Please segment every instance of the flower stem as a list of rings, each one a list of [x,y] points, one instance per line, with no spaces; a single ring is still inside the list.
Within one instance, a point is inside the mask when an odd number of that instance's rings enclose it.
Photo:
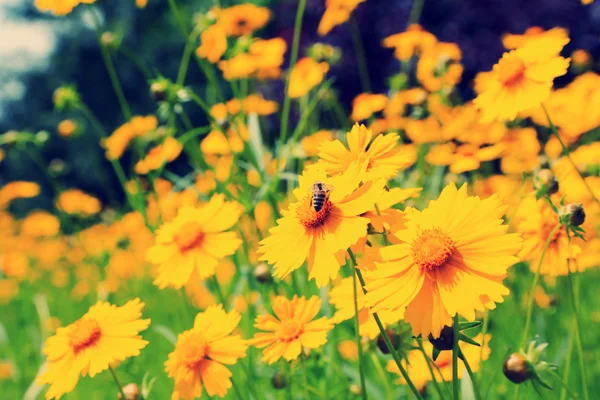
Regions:
[[[396,351],[377,313],[372,313],[373,316],[377,324],[384,341],[398,368],[401,374],[418,400],[424,400],[422,396],[410,378],[406,370],[402,365],[401,360]],[[356,274],[360,282],[363,291],[366,295],[367,292],[365,288],[365,282],[361,272],[357,267],[356,259],[351,249],[348,249],[347,251],[354,265]]]
[[[300,361],[302,369],[303,379],[303,383],[304,389],[305,399],[310,399],[309,390],[308,378],[306,366],[304,360],[305,357],[302,354],[300,357]]]
[[[370,356],[374,366],[377,372],[380,377],[386,393],[387,398],[389,399],[393,399],[393,394],[385,373],[379,360],[375,353],[371,352]]]
[[[453,338],[452,361],[453,383],[453,394],[454,400],[459,400],[459,390],[458,367],[458,356],[459,352],[458,341],[459,334],[458,323],[458,313],[454,314],[453,329]]]
[[[359,325],[359,312],[358,308],[357,291],[357,281],[356,274],[353,270],[353,278],[354,300],[355,321],[356,337],[356,341],[358,353],[358,362],[360,379],[361,387],[361,395],[363,400],[367,400],[366,384],[364,372],[363,357],[363,352],[361,343],[361,339]],[[352,269],[354,270],[357,268],[353,267]]]
[[[122,386],[119,381],[115,372],[112,366],[109,365],[109,369],[114,380],[122,397],[122,399],[126,399],[127,398],[125,394]]]
[[[486,335],[488,331],[489,323],[489,312],[486,308],[484,315],[482,329],[482,340],[479,357],[479,363],[480,367],[482,365],[483,357],[483,351],[485,347],[486,343]],[[479,374],[477,375],[481,376],[482,374],[482,368],[479,369]]]
[[[570,370],[571,358],[574,342],[574,336],[571,332],[569,339],[567,354],[565,358],[565,364],[563,369],[563,373],[562,380],[567,383],[569,379]],[[561,390],[560,400],[565,400],[567,395],[566,387],[563,387]]]
[[[583,183],[590,195],[592,200],[594,200],[600,206],[600,201],[594,194],[592,189],[584,178],[579,171],[575,163],[571,157],[569,149],[567,147],[560,137],[560,136],[556,127],[553,123],[545,106],[542,103],[542,109],[543,109],[552,132],[559,142],[562,148],[562,152],[569,161],[572,166],[581,179]]]
[[[303,17],[307,0],[299,0],[295,21],[294,29],[294,33],[291,52],[289,70],[291,72],[295,66],[298,56],[299,43]],[[287,138],[288,122],[291,103],[291,100],[289,96],[289,89],[291,73],[288,72],[285,88],[283,109],[280,124],[280,130],[279,147],[283,146]]]
[[[545,256],[553,237],[558,230],[561,226],[560,222],[553,229],[547,238],[542,252],[532,284],[530,290],[528,301],[528,307],[527,312],[526,323],[521,342],[521,347],[524,346],[529,334],[533,310],[533,306],[535,298],[535,290],[537,286],[539,280],[541,267]]]
[[[361,84],[362,92],[371,92],[367,63],[363,43],[361,38],[359,26],[354,17],[350,17],[350,27],[354,50],[356,55],[356,59],[359,72],[359,76]]]
[[[424,6],[425,0],[414,0],[412,6],[407,26],[409,26],[412,24],[418,23]]]
[[[432,378],[432,382],[434,383],[434,386],[440,398],[441,399],[445,399],[445,397],[437,380],[429,358],[426,353],[421,340],[417,340],[418,346],[424,357],[428,368]]]
[[[461,350],[462,358],[462,359],[468,374],[471,380],[476,400],[482,400],[482,398],[480,388],[475,375],[472,370],[466,358],[462,352]],[[483,342],[482,344],[482,348],[484,346]]]
[[[585,364],[583,357],[583,349],[581,337],[581,326],[579,317],[578,312],[578,301],[575,292],[573,283],[573,279],[571,273],[569,260],[567,260],[568,273],[567,277],[570,297],[573,308],[575,322],[575,342],[577,347],[578,355],[582,386],[584,400],[589,400],[589,394],[587,388]]]

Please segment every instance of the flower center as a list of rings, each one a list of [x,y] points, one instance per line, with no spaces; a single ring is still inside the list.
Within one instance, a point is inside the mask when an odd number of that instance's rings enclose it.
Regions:
[[[319,211],[316,211],[314,207],[311,203],[311,196],[307,196],[296,209],[296,215],[302,225],[308,228],[316,228],[323,225],[327,220],[333,206],[329,199],[324,200],[322,207]]]
[[[194,371],[198,370],[202,362],[207,359],[207,355],[209,348],[208,343],[201,337],[195,334],[194,340],[187,341],[184,352],[182,358],[183,363],[190,370]]]
[[[76,354],[77,353],[86,348],[93,346],[102,337],[102,332],[97,322],[91,319],[86,319],[82,320],[79,320],[74,323],[75,327],[69,334],[70,344]]]
[[[456,249],[456,245],[452,239],[438,228],[433,228],[420,231],[412,246],[412,254],[415,261],[421,268],[430,271],[441,266],[446,263]]]
[[[506,86],[510,86],[515,84],[521,81],[524,76],[525,70],[525,64],[515,55],[511,57],[503,57],[499,62],[497,66],[497,72],[498,78],[502,84]]]
[[[177,245],[182,252],[185,252],[196,247],[200,246],[203,240],[204,236],[201,227],[197,222],[191,221],[182,226],[178,233],[175,235],[174,240]]]
[[[279,339],[288,342],[297,339],[302,332],[303,328],[303,324],[295,320],[287,320],[283,321],[277,331],[277,335]]]

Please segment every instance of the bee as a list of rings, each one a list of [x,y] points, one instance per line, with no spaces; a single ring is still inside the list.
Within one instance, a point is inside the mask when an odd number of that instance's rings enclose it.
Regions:
[[[322,209],[325,202],[329,199],[330,193],[333,188],[321,181],[317,181],[312,185],[311,192],[311,206],[313,206],[315,211],[318,212]]]

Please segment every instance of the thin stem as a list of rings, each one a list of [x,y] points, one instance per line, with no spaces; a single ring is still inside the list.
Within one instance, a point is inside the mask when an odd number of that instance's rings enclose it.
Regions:
[[[212,275],[214,276],[212,278],[216,293],[217,293],[217,297],[220,303],[223,304],[223,307],[226,308],[226,299],[223,294],[222,292],[218,281],[216,275]]]
[[[289,400],[293,399],[292,392],[292,387],[293,381],[292,376],[292,372],[291,368],[290,363],[284,360],[283,362],[286,366],[287,378],[287,396]]]
[[[310,397],[308,387],[309,387],[306,366],[304,361],[304,357],[302,354],[300,357],[301,368],[302,366],[303,382],[305,399],[310,399]]]
[[[110,54],[107,48],[100,43],[100,47],[103,59],[114,91],[117,97],[123,116],[126,121],[130,120],[132,116],[128,103],[126,99]]]
[[[521,347],[523,347],[529,335],[529,333],[531,322],[535,297],[535,290],[537,286],[540,276],[541,267],[545,256],[551,242],[555,234],[561,226],[560,222],[553,229],[547,238],[541,255],[530,291],[528,301],[528,307],[525,328],[523,332],[523,336],[521,342]]]
[[[480,367],[482,365],[483,357],[483,351],[485,347],[486,343],[486,335],[488,331],[489,323],[489,312],[486,308],[484,315],[482,329],[482,341],[480,349],[479,359],[479,363]],[[482,374],[482,368],[480,368],[479,373],[480,377]]]
[[[383,383],[387,398],[389,399],[393,399],[393,393],[388,380],[379,359],[378,358],[375,353],[371,352],[370,356],[373,363],[382,383]]]
[[[411,11],[408,22],[408,27],[412,24],[418,23],[422,12],[425,0],[414,0],[412,6]]]
[[[459,335],[458,324],[458,313],[454,314],[453,329],[453,338],[452,361],[453,383],[453,396],[454,400],[459,400],[459,390],[458,367],[458,355],[460,350],[458,346],[458,339]]]
[[[429,358],[426,353],[421,340],[417,340],[419,348],[423,355],[425,359],[426,363],[431,375],[434,386],[440,398],[441,399],[445,399],[445,397],[438,382],[436,378],[435,373],[430,362],[429,363]]]
[[[239,389],[235,383],[232,377],[231,379],[231,383],[233,388],[236,393],[237,397],[242,400],[244,400],[244,398],[241,393]]]
[[[565,367],[564,365],[562,380],[568,382],[570,370],[571,358],[574,342],[574,335],[571,333],[569,336],[569,340],[567,354],[565,360]],[[567,388],[563,387],[561,390],[560,400],[565,400],[567,395]]]
[[[359,316],[358,304],[357,295],[358,297],[357,288],[357,282],[356,273],[352,272],[353,277],[354,301],[354,307],[355,315],[354,315],[356,334],[356,341],[358,352],[358,362],[360,379],[361,387],[361,396],[363,400],[367,399],[366,385],[364,369],[363,358],[363,352],[361,342]],[[356,267],[352,267],[353,270],[356,270]]]
[[[583,393],[585,400],[589,400],[589,395],[586,382],[586,374],[585,363],[583,357],[583,349],[581,337],[581,325],[578,313],[578,303],[574,288],[573,281],[571,273],[569,260],[567,260],[568,273],[567,276],[569,291],[573,308],[574,315],[575,321],[575,342],[577,347],[579,364],[580,369]]]
[[[409,387],[418,400],[424,400],[422,396],[410,378],[406,370],[402,365],[401,360],[394,347],[377,313],[373,313],[373,316],[377,324],[384,341],[400,372]],[[362,273],[359,268],[355,268],[356,274],[360,282],[363,291],[366,295],[365,282]],[[351,249],[347,250],[354,266],[357,267],[356,259]]]
[[[482,398],[480,388],[477,380],[475,375],[472,370],[467,360],[467,359],[461,351],[462,357],[462,359],[473,386],[473,390],[475,395],[476,400],[482,400]],[[485,345],[481,344],[482,348]]]
[[[190,61],[193,51],[196,40],[198,34],[196,30],[193,30],[188,36],[180,64],[176,80],[176,85],[184,85]]]
[[[119,381],[115,372],[112,366],[109,365],[109,369],[114,380],[123,399],[125,399],[127,398],[125,394],[122,386]]]
[[[303,17],[307,0],[299,0],[295,21],[291,55],[290,58],[290,62],[289,71],[292,71],[296,63],[298,56],[299,43]],[[291,73],[288,72],[286,80],[284,99],[284,103],[280,125],[280,134],[279,145],[283,146],[287,138],[288,123],[291,101],[289,94],[290,77]]]
[[[362,91],[365,92],[371,92],[367,63],[364,48],[362,41],[358,24],[355,18],[351,16],[350,21],[351,35],[352,37],[354,50],[356,55],[356,59],[358,68]]]
[[[560,137],[560,136],[556,127],[553,123],[545,106],[542,103],[542,109],[543,109],[552,132],[559,142],[562,148],[562,152],[569,161],[572,166],[577,174],[578,174],[592,199],[600,206],[600,201],[595,195],[592,189],[589,184],[584,178],[579,171],[575,163],[571,157],[569,149],[567,147]]]
[[[566,382],[562,379],[561,378],[556,371],[550,369],[549,371],[560,384],[562,388],[565,393],[568,393],[569,397],[573,399],[578,399],[578,397],[568,386]]]
[[[189,33],[187,25],[184,19],[181,17],[177,4],[175,0],[168,0],[169,6],[176,20],[178,26],[180,30],[185,37],[188,37]]]

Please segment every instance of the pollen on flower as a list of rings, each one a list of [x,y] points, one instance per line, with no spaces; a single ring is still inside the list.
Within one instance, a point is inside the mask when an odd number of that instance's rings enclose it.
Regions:
[[[499,80],[506,86],[511,86],[517,83],[524,77],[525,69],[526,69],[524,64],[518,56],[509,54],[501,59],[498,64],[496,70]]]
[[[415,261],[421,268],[430,271],[441,266],[446,263],[456,249],[456,244],[449,236],[436,227],[432,229],[426,229],[419,232],[412,246],[412,254]]]
[[[91,319],[82,319],[74,323],[74,330],[69,334],[70,344],[76,354],[77,353],[93,345],[98,342],[102,335],[102,332],[97,322]]]
[[[294,320],[286,320],[288,321],[283,321],[277,331],[277,334],[280,340],[287,342],[297,339],[303,330],[303,325],[301,322]]]
[[[208,344],[204,339],[202,334],[196,333],[188,338],[186,342],[186,347],[184,347],[184,353],[182,356],[183,361],[187,368],[191,371],[195,371],[199,369],[202,362],[206,359],[207,353],[209,349]]]
[[[184,225],[174,237],[174,241],[182,252],[185,252],[199,246],[203,242],[204,234],[200,225],[194,221],[190,221]]]
[[[307,196],[298,206],[296,210],[296,215],[299,220],[301,224],[308,228],[316,228],[323,225],[327,220],[333,207],[333,205],[329,199],[325,199],[324,203],[321,209],[317,212],[311,204],[310,197],[311,196]]]

